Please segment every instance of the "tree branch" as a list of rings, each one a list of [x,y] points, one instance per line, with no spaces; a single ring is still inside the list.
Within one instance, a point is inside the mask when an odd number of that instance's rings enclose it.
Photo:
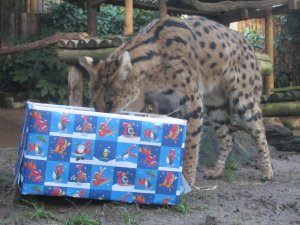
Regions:
[[[26,52],[35,50],[43,48],[56,43],[62,39],[70,39],[74,40],[83,39],[88,37],[88,34],[83,32],[79,33],[70,33],[56,34],[52,36],[45,38],[41,40],[29,43],[13,46],[9,47],[5,47],[0,49],[0,55],[8,54],[12,54],[22,52]]]

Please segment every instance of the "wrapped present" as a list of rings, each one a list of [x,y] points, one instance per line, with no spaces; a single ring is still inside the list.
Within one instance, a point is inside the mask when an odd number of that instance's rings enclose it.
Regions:
[[[112,200],[145,204],[178,204],[182,188],[182,167],[185,137],[186,133],[186,121],[164,116],[157,116],[139,113],[110,114],[95,112],[90,108],[52,105],[27,102],[24,122],[16,166],[16,173],[15,182],[19,187],[21,194],[60,196],[68,196],[82,198]]]

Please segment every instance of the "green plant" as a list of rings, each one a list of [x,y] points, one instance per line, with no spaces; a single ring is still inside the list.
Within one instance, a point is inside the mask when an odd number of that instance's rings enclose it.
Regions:
[[[119,212],[122,218],[124,223],[130,225],[138,225],[138,217],[140,213],[140,209],[138,205],[136,205],[136,208],[132,210],[129,209],[124,207],[120,207],[118,208],[118,212]]]
[[[50,11],[51,12],[47,14],[43,14],[40,18],[40,20],[43,26],[41,26],[41,32],[42,36],[52,34],[56,32],[80,32],[87,31],[87,13],[80,8],[73,5],[69,3],[65,2],[58,4],[51,1],[47,3]]]
[[[230,183],[234,182],[235,179],[236,181],[236,176],[235,172],[236,168],[236,164],[231,160],[229,160],[226,164],[224,174],[223,172],[223,177],[226,181]]]
[[[73,216],[69,218],[65,221],[62,223],[65,225],[101,225],[102,223],[93,219],[91,219],[87,216],[83,215],[77,215]]]
[[[44,205],[44,204],[33,201],[28,201],[24,199],[21,200],[30,206],[22,206],[20,207],[24,207],[30,210],[28,214],[29,219],[32,220],[36,220],[45,219],[49,221],[52,220],[59,220],[50,212],[45,210]]]
[[[248,28],[245,28],[243,32],[243,34],[252,46],[256,49],[264,50],[265,47],[264,42],[265,38],[263,34],[260,34],[257,30]]]
[[[274,22],[277,28],[274,34],[274,47],[276,50],[276,62],[274,62],[275,87],[285,87],[289,86],[293,80],[292,76],[298,76],[299,59],[297,61],[297,51],[294,51],[294,47],[298,46],[297,40],[298,40],[300,25],[300,17],[299,13],[292,13],[288,14],[282,15],[277,15],[273,17]]]
[[[76,210],[75,215],[73,214],[69,215],[67,219],[66,220],[62,220],[62,224],[67,225],[101,225],[102,223],[92,218],[91,217],[89,213],[87,213],[88,208],[87,206],[93,201],[90,201],[85,205],[79,208],[74,202],[69,199],[66,199],[66,202],[67,201],[73,205]]]
[[[0,66],[0,89],[7,92],[11,92],[15,93],[20,92],[26,92],[23,96],[24,100],[28,98],[33,99],[37,99],[41,101],[52,102],[66,104],[67,94],[66,88],[67,84],[67,66],[59,62],[54,48],[51,47],[27,53],[21,53],[13,56],[9,55],[0,57]]]
[[[185,200],[187,199],[182,197],[179,204],[174,206],[175,210],[179,212],[184,215],[185,215],[189,212],[190,208],[190,207],[187,200]]]
[[[0,56],[0,90],[15,96],[19,93],[20,100],[34,99],[43,102],[50,102],[60,104],[67,104],[67,66],[59,61],[57,56],[55,47],[51,46],[40,50],[12,55]],[[26,37],[21,37],[13,43],[24,43],[39,39],[53,34],[57,32],[81,32],[87,30],[87,12],[69,3],[65,2],[59,4],[48,2],[50,13],[40,16],[40,25],[41,29],[40,33],[34,36]],[[123,34],[124,7],[102,6],[97,16],[98,28],[98,35]],[[142,26],[150,21],[157,16],[157,13],[148,11],[134,9],[134,30],[136,31]],[[85,89],[84,93],[86,98],[88,93]]]

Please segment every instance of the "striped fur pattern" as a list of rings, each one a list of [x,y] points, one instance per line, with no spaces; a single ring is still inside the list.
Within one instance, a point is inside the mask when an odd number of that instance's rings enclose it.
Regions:
[[[257,144],[261,161],[262,178],[271,179],[273,175],[265,134],[259,102],[262,82],[260,75],[260,69],[253,49],[242,35],[220,24],[202,17],[194,17],[184,20],[167,16],[148,25],[134,39],[120,47],[106,60],[97,60],[86,57],[80,57],[80,63],[90,74],[90,88],[94,105],[98,111],[117,112],[123,109],[135,100],[139,95],[149,91],[155,91],[174,96],[180,99],[180,104],[184,109],[185,117],[188,121],[188,126],[183,171],[186,178],[190,184],[194,184],[195,180],[198,158],[203,109],[207,108],[208,116],[218,138],[219,150],[219,156],[214,169],[206,171],[206,178],[215,178],[221,176],[224,169],[226,160],[233,146],[230,118],[233,113],[237,113],[247,126]]]

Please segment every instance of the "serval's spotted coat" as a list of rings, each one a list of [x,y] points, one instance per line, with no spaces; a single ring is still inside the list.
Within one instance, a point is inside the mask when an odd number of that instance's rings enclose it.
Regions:
[[[259,66],[253,49],[242,35],[220,24],[202,17],[192,17],[186,20],[170,17],[166,17],[150,24],[133,39],[119,48],[106,60],[96,60],[86,57],[80,57],[80,63],[90,74],[90,88],[93,102],[98,111],[113,112],[118,112],[135,100],[139,95],[149,91],[157,91],[167,95],[175,95],[181,99],[180,103],[185,109],[185,117],[188,121],[188,126],[183,171],[185,176],[190,184],[194,184],[198,157],[203,108],[207,109],[209,120],[214,128],[219,141],[219,156],[214,169],[206,171],[206,177],[215,178],[222,174],[226,160],[233,146],[230,125],[230,118],[233,113],[237,113],[246,124],[257,144],[260,153],[262,175],[264,179],[271,179],[273,175],[271,166],[268,146],[266,141],[265,134],[259,102],[262,84]]]

